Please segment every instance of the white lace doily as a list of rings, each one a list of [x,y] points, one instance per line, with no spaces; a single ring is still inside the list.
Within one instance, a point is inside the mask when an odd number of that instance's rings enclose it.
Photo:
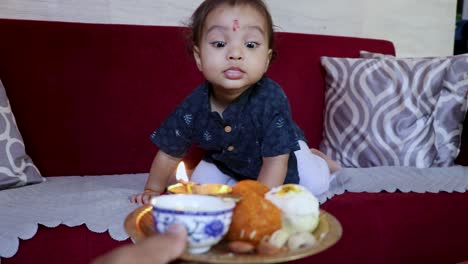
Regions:
[[[100,176],[84,176],[48,177],[46,182],[14,189],[0,191],[0,257],[11,257],[18,251],[19,239],[30,239],[36,234],[39,223],[48,227],[55,227],[62,224],[72,227],[85,224],[89,230],[101,233],[107,231],[113,239],[121,241],[128,238],[123,226],[123,222],[128,214],[140,205],[130,203],[128,197],[140,191],[144,185],[147,177],[147,173],[139,174]],[[340,171],[331,183],[329,191],[317,197],[321,203],[334,196],[346,192],[379,192],[383,190],[390,192],[398,190],[405,192],[465,192],[468,188],[468,167],[456,166],[445,168],[431,168],[423,169],[404,167],[347,168]]]
[[[404,193],[409,192],[423,193],[428,192],[432,193],[445,192],[466,192],[468,189],[468,166],[463,166],[441,167],[425,168],[386,166],[379,167],[359,168],[344,168],[339,172],[331,183],[328,191],[317,198],[322,203],[334,196],[338,194],[342,194],[346,191],[351,192],[364,192],[375,193],[383,191],[392,192],[399,190]]]
[[[145,183],[147,174],[132,174],[130,175],[95,176],[84,176],[48,177],[46,182],[14,189],[0,191],[0,257],[11,257],[18,251],[19,239],[30,239],[36,234],[39,223],[48,227],[55,227],[62,224],[72,227],[85,224],[89,230],[101,233],[107,231],[113,239],[121,241],[128,238],[123,226],[124,218],[139,205],[130,203],[128,197],[140,191]]]

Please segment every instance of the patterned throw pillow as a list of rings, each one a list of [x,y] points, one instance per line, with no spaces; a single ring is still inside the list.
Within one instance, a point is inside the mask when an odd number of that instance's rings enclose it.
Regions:
[[[468,56],[460,56],[440,58],[409,58],[403,59],[387,56],[381,56],[377,58],[344,58],[322,57],[321,62],[326,71],[326,105],[324,129],[324,138],[319,149],[346,167],[399,166],[428,167],[451,166],[459,152],[462,125],[467,110],[468,84]]]
[[[23,140],[17,128],[14,116],[11,110],[7,96],[3,85],[0,80],[0,190],[10,188],[23,186],[29,184],[39,183],[46,180],[40,174],[37,168],[33,163],[30,157],[26,154]]]

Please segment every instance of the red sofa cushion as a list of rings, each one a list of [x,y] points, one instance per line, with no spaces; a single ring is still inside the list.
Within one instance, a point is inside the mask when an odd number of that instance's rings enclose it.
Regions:
[[[413,193],[346,193],[326,202],[322,208],[336,217],[340,222],[343,228],[343,236],[334,246],[316,255],[294,261],[290,263],[336,263],[363,264],[367,263],[392,264],[396,263],[403,264],[423,263],[428,264],[457,263],[468,259],[468,251],[466,247],[468,243],[468,213],[465,209],[468,202],[467,193],[427,193],[423,194]],[[98,234],[90,231],[83,225],[75,227],[60,226],[52,229],[40,225],[37,235],[29,240],[21,241],[18,253],[11,258],[2,259],[3,264],[37,263],[58,264],[68,263],[79,264],[87,264],[95,257],[115,247],[132,242],[128,240],[121,242],[112,240],[107,233]]]

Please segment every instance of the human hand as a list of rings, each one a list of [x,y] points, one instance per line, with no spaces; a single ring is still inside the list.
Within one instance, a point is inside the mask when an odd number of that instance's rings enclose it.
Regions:
[[[164,234],[154,235],[136,244],[123,246],[112,251],[95,259],[91,264],[122,264],[126,263],[137,264],[165,264],[178,258],[184,251],[186,247],[187,232],[183,226],[178,224],[175,224],[170,226]]]
[[[161,192],[158,192],[153,190],[149,190],[147,189],[142,193],[133,195],[130,197],[130,201],[133,203],[144,204],[149,204],[151,200],[151,198],[157,196],[161,194]]]

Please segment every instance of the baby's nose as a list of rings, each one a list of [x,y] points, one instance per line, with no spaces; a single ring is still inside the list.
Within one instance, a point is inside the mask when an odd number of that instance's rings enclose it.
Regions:
[[[233,60],[237,61],[238,60],[242,60],[243,58],[242,47],[238,45],[235,45],[234,47],[233,45],[229,51],[228,56],[229,60]]]
[[[230,58],[228,59],[233,60],[241,60],[242,58],[242,56],[238,55],[233,55],[228,57]]]

